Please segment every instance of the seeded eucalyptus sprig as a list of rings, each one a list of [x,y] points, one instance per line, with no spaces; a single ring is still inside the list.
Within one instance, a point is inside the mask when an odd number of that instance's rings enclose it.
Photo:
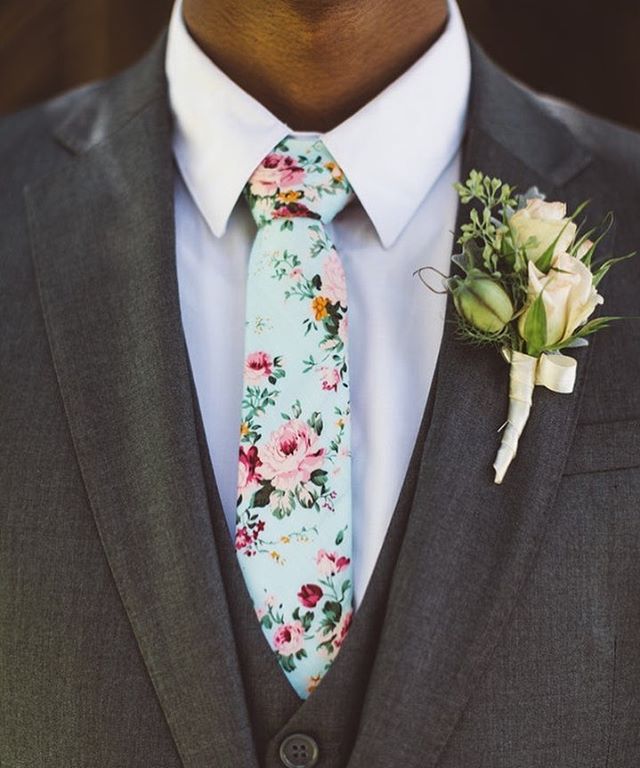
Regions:
[[[510,218],[519,210],[525,207],[528,200],[540,195],[535,188],[525,195],[515,195],[513,187],[497,178],[488,177],[478,171],[472,171],[465,184],[457,184],[456,189],[463,205],[474,203],[478,206],[471,209],[468,222],[462,225],[460,236],[457,241],[463,251],[452,258],[467,276],[476,268],[500,283],[514,307],[521,306],[526,299],[527,281],[527,261],[525,249],[518,243],[509,225]],[[508,328],[496,338],[493,334],[478,338],[477,332],[470,333],[470,328],[461,328],[462,335],[481,343],[500,344],[504,342],[504,336],[512,336]]]
[[[491,178],[473,170],[465,184],[456,183],[455,188],[463,204],[467,205],[476,200],[482,207],[481,213],[474,209],[470,212],[470,221],[461,227],[462,234],[458,241],[461,246],[471,240],[481,240],[490,248],[495,251],[500,251],[500,239],[497,234],[505,225],[504,213],[505,209],[515,209],[518,202],[513,196],[513,188],[497,178]],[[495,216],[495,208],[500,208],[501,215],[499,219]]]

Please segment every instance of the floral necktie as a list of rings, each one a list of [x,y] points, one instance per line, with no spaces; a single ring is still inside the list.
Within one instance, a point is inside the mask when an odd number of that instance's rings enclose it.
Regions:
[[[244,377],[240,442],[235,546],[242,571],[263,631],[284,673],[300,697],[307,699],[337,655],[349,629],[353,610],[349,396],[347,354],[347,300],[344,269],[324,226],[353,198],[350,184],[321,141],[311,139],[286,138],[265,158],[246,184],[245,194],[258,229],[248,265]]]

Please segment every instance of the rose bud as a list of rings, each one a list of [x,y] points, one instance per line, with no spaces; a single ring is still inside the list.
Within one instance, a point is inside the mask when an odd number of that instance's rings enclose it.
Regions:
[[[452,294],[455,306],[459,314],[473,327],[485,333],[500,333],[511,320],[514,312],[512,301],[506,291],[494,280],[478,270],[471,270],[465,278],[453,277],[448,282],[449,289]]]

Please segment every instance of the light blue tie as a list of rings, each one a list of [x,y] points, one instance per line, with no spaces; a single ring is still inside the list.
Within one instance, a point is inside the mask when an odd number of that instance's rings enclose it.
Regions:
[[[340,650],[352,620],[353,606],[349,389],[347,347],[347,299],[344,267],[324,227],[354,196],[348,181],[321,141],[287,138],[268,155],[251,177],[244,191],[258,228],[250,258],[247,281],[244,386],[240,435],[236,545],[237,554],[261,627],[286,676],[300,697],[305,698],[314,690]]]

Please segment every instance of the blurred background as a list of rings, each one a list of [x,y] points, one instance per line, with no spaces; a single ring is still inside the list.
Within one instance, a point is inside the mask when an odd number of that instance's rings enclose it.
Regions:
[[[541,91],[563,97],[595,113],[640,129],[640,1],[633,0],[458,0],[469,29],[493,58],[512,74]],[[172,0],[0,0],[0,114],[12,112],[86,81],[106,76],[132,63],[150,46],[169,18]]]

